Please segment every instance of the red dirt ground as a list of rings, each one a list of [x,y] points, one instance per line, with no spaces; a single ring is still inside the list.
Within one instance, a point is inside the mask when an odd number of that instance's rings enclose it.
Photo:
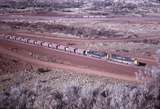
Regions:
[[[67,70],[69,66],[69,70],[76,69],[81,72],[89,72],[87,73],[93,72],[93,74],[95,74],[103,76],[107,76],[108,74],[115,75],[116,78],[131,78],[135,80],[135,76],[134,72],[137,72],[138,70],[139,69],[133,66],[125,66],[121,65],[98,60],[81,56],[77,55],[68,54],[66,53],[53,50],[49,50],[45,48],[31,46],[9,42],[9,41],[0,40],[1,45],[1,49],[4,48],[10,48],[11,47],[33,51],[39,54],[44,54],[51,57],[56,57],[58,59],[64,59],[62,60],[70,63],[70,66],[66,65],[63,66],[68,66],[67,68]],[[63,68],[63,67],[59,65],[63,65],[64,64],[59,64],[51,63],[54,65],[49,64],[50,67],[55,67],[54,64],[59,68]],[[17,57],[20,57],[25,59],[24,56],[18,55],[17,53]],[[11,55],[14,52],[9,52],[7,53]],[[35,60],[31,59],[33,62],[37,62]],[[4,50],[2,51],[0,51],[4,53]],[[48,63],[49,62],[45,62],[43,63]],[[43,62],[41,62],[42,65]],[[71,66],[72,64],[72,68]]]
[[[81,48],[83,47],[78,46],[85,42],[86,43],[101,42],[110,42],[114,41],[113,42],[117,41],[118,42],[127,42],[128,40],[129,39],[125,40],[124,39],[114,40],[95,40],[97,39],[93,40],[82,39],[72,38],[66,38],[68,39],[61,37],[52,37],[42,34],[36,34],[24,33],[18,32],[13,34],[16,35],[23,37],[35,39],[37,40],[38,37],[38,40],[49,41],[47,42],[52,42],[65,45],[72,44],[74,45],[69,45],[75,47]],[[133,55],[123,52],[111,52],[109,53],[114,53],[126,56],[134,57],[138,59],[138,60],[148,64],[150,65],[154,65],[156,64],[156,60],[152,57],[154,56],[149,57],[151,56],[145,56],[142,54],[131,54]],[[137,39],[140,40],[142,39]],[[152,38],[154,38],[153,36]],[[83,49],[85,49],[84,47]]]

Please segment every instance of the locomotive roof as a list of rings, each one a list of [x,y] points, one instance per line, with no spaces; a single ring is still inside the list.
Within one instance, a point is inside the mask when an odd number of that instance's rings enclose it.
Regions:
[[[106,52],[98,51],[90,50],[86,53],[91,54],[103,57],[107,55],[107,53]]]
[[[133,59],[132,58],[119,55],[116,54],[112,54],[112,58],[123,60],[129,61],[133,61]]]

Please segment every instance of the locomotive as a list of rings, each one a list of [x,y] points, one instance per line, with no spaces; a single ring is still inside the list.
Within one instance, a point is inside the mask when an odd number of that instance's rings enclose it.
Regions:
[[[113,62],[117,62],[127,64],[129,64],[132,65],[130,64],[139,65],[139,63],[137,59],[135,58],[127,57],[115,54],[108,54],[107,57],[107,59],[113,61]]]

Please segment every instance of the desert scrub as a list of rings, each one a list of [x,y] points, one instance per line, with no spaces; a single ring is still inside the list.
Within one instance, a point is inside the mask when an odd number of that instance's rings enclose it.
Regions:
[[[131,84],[124,84],[120,83],[110,84],[100,84],[88,85],[90,84],[82,85],[76,84],[64,83],[64,90],[54,90],[51,86],[44,84],[40,81],[39,81],[35,83],[35,87],[33,88],[28,88],[23,85],[16,85],[11,87],[7,90],[4,91],[0,93],[0,108],[7,109],[40,109],[94,109],[102,109],[106,108],[113,109],[148,109],[146,108],[153,109],[159,109],[160,107],[159,102],[160,100],[159,95],[160,97],[159,90],[160,86],[157,83],[157,81],[147,82],[147,84],[139,84],[135,85]]]

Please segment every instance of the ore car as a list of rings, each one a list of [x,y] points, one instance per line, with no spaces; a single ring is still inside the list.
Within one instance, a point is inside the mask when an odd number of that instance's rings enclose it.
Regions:
[[[107,57],[107,53],[105,52],[97,51],[91,50],[87,50],[86,53],[87,56],[93,57],[101,59],[106,59]]]
[[[13,37],[10,35],[8,35],[8,39],[11,39]]]
[[[66,46],[62,45],[58,45],[58,49],[61,50],[66,51]]]
[[[21,37],[20,41],[22,42],[26,42],[23,40],[26,38]]]
[[[27,43],[28,42],[30,44],[35,44],[35,40],[31,39],[28,39]]]
[[[9,35],[9,39],[12,40],[13,38],[13,36]]]
[[[19,41],[21,40],[21,37],[16,37],[16,40]]]
[[[38,40],[34,42],[35,45],[42,46],[42,41],[41,41]]]
[[[21,42],[27,43],[28,38],[21,38]]]
[[[48,46],[50,47],[48,48],[57,49],[58,45],[54,43],[50,43]]]
[[[66,47],[66,51],[73,53],[75,53],[76,48],[70,47]]]
[[[90,16],[84,15],[83,18],[88,18]]]
[[[47,47],[49,47],[49,43],[47,42],[42,42],[42,46]]]
[[[86,50],[85,49],[81,49],[77,48],[75,50],[76,55],[77,54],[85,55]]]
[[[12,40],[16,40],[16,36],[11,36],[10,39]]]
[[[6,39],[10,39],[10,35],[5,35],[4,38]]]
[[[25,43],[28,43],[28,40],[30,39],[26,38],[22,38],[21,41]]]

